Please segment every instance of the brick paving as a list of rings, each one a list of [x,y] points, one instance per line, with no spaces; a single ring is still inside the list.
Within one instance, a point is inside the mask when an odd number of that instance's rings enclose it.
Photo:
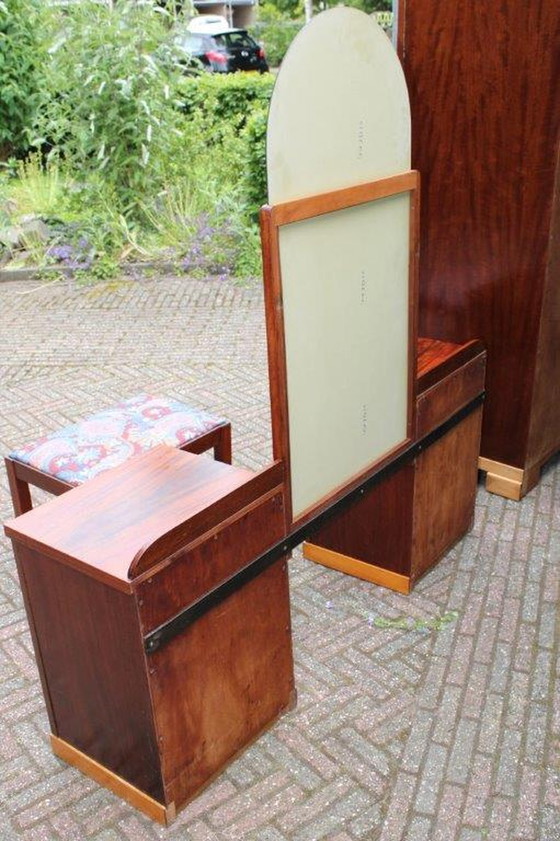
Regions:
[[[558,606],[560,542],[560,460],[550,462],[538,487],[518,504],[478,491],[474,529],[419,584],[408,598],[303,561],[297,551],[290,566],[298,706],[236,761],[166,829],[160,828],[53,756],[48,745],[48,725],[10,547],[3,537],[0,548],[1,839],[22,838],[32,841],[150,841],[167,837],[195,841],[356,841],[560,841],[560,705],[558,689]],[[254,469],[271,459],[263,306],[259,285],[165,277],[81,288],[66,280],[37,290],[32,282],[0,282],[1,356],[0,444],[3,452],[88,413],[145,389],[160,392],[229,416],[233,425],[234,462]],[[2,520],[11,514],[4,474],[0,479]],[[378,626],[377,619],[410,621]]]

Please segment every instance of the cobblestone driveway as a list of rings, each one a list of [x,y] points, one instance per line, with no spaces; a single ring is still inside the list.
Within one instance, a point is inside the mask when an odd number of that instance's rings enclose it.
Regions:
[[[6,539],[1,541],[0,598],[1,739],[0,744],[1,839],[24,838],[33,841],[180,839],[187,841],[355,841],[560,841],[558,643],[557,633],[560,545],[560,461],[550,464],[539,486],[519,505],[479,490],[474,530],[406,598],[304,561],[297,552],[290,565],[298,707],[240,757],[164,831],[54,757],[48,747],[48,725],[11,552]],[[256,469],[271,459],[263,306],[259,286],[169,278],[84,288],[63,282],[31,292],[31,282],[0,282],[1,332],[0,443],[4,451],[136,392],[152,389],[229,416],[234,428],[234,463]],[[409,628],[379,627],[375,621],[409,617]],[[3,520],[11,513],[5,477],[1,478]],[[452,621],[434,624],[434,618],[446,614]]]

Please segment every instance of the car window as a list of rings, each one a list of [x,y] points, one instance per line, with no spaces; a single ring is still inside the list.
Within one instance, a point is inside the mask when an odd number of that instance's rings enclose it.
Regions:
[[[223,36],[226,40],[229,47],[245,47],[254,48],[256,45],[255,41],[245,32],[232,32]]]
[[[201,52],[204,42],[204,36],[190,33],[186,33],[177,38],[177,45],[188,53],[194,53]]]

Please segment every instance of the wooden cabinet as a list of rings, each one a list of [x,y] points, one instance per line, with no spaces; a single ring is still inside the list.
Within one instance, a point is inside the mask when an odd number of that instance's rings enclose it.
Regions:
[[[478,335],[488,347],[487,398],[484,415],[480,466],[487,471],[487,488],[517,499],[537,482],[542,464],[560,448],[560,4],[555,0],[511,0],[499,3],[474,4],[463,0],[443,4],[440,0],[399,0],[399,50],[410,94],[412,118],[412,165],[422,173],[422,192],[419,279],[419,333],[458,343]]]
[[[287,562],[281,557],[257,577],[232,590],[224,600],[160,644],[158,634],[185,609],[258,556],[285,533],[283,470],[279,463],[257,474],[171,448],[159,447],[8,523],[5,530],[12,538],[52,730],[53,751],[164,824],[172,820],[176,810],[194,796],[231,759],[294,702]]]
[[[461,345],[421,338],[418,343],[416,422],[416,438],[425,443],[416,456],[377,484],[340,514],[315,531],[304,546],[304,555],[311,560],[373,582],[407,593],[421,576],[468,531],[472,522],[477,481],[477,458],[479,450],[482,406],[476,402],[483,392],[486,355],[479,341]]]

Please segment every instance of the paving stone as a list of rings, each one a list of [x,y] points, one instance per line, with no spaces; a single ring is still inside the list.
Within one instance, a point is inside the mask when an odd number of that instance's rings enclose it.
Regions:
[[[406,841],[430,841],[432,830],[432,823],[431,819],[423,816],[414,816],[409,825],[405,837]]]
[[[540,773],[536,768],[527,765],[523,768],[519,793],[517,801],[517,812],[514,827],[513,837],[521,839],[534,836],[539,802],[540,780]]]
[[[468,674],[462,705],[464,715],[470,718],[479,719],[486,701],[489,687],[488,685],[489,665],[481,663],[473,662],[470,670]]]
[[[517,782],[519,771],[521,748],[521,732],[517,730],[506,730],[501,741],[500,750],[500,758],[496,781],[496,790],[501,794],[505,794],[513,797],[518,789]]]
[[[414,804],[415,811],[425,814],[435,814],[439,796],[439,789],[443,779],[448,756],[448,752],[446,748],[436,744],[431,744],[427,753]]]
[[[394,784],[392,796],[388,807],[388,811],[383,824],[380,841],[392,841],[403,838],[406,833],[409,821],[410,809],[414,793],[416,782],[415,776],[401,771],[397,776]]]
[[[493,758],[478,753],[474,759],[468,784],[468,793],[464,813],[464,822],[470,825],[482,829],[485,825],[491,802],[493,771]]]
[[[436,822],[433,835],[433,841],[447,841],[451,838],[455,838],[461,823],[465,795],[465,791],[462,787],[449,784],[444,786],[436,818]]]
[[[510,837],[510,829],[513,811],[514,811],[514,802],[510,799],[499,796],[495,796],[492,800],[492,812],[487,834],[488,841],[502,841]]]
[[[477,723],[463,718],[459,723],[456,731],[447,769],[447,779],[454,783],[460,783],[465,784],[469,777],[473,759],[473,753],[477,732]]]
[[[444,690],[441,702],[438,708],[432,735],[433,740],[441,745],[450,745],[454,738],[456,723],[459,713],[459,706],[463,697],[463,689],[452,685],[447,685]],[[465,706],[468,711],[472,713],[472,705],[467,701],[465,701]]]

